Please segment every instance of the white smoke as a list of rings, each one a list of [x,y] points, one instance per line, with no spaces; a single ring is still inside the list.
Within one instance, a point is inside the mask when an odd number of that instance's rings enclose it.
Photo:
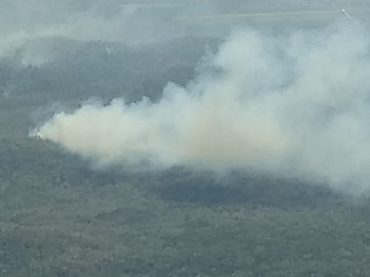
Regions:
[[[133,165],[148,164],[156,168],[164,168],[176,165],[212,170],[247,169],[326,182],[338,188],[356,191],[370,190],[370,39],[367,30],[355,23],[344,23],[319,31],[297,33],[278,38],[252,30],[241,30],[234,32],[209,61],[204,72],[184,88],[171,83],[164,89],[163,98],[156,104],[146,99],[129,105],[122,99],[116,99],[109,105],[87,104],[72,113],[58,113],[32,134],[59,144],[69,151],[100,164],[128,164]]]

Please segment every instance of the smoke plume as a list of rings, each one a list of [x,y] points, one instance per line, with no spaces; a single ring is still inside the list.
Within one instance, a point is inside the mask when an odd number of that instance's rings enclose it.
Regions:
[[[355,23],[346,22],[325,29],[293,33],[279,37],[249,29],[238,30],[231,34],[216,54],[204,61],[199,76],[184,88],[170,82],[163,92],[163,96],[157,103],[146,99],[136,103],[125,103],[125,99],[116,99],[108,105],[86,103],[72,113],[57,113],[50,120],[34,131],[33,135],[59,144],[69,151],[102,165],[123,164],[138,166],[147,165],[154,168],[165,168],[177,166],[218,171],[245,169],[285,176],[293,176],[327,183],[341,189],[364,191],[370,189],[370,77],[370,40],[367,30]]]

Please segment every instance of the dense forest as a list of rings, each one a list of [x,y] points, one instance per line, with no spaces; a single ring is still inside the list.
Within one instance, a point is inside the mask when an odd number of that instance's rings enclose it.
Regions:
[[[367,199],[355,199],[334,191],[322,184],[310,184],[297,179],[287,179],[241,172],[236,172],[227,177],[217,176],[210,172],[192,172],[178,167],[162,172],[139,172],[120,168],[98,169],[51,143],[27,137],[30,126],[50,113],[46,104],[55,102],[55,110],[60,105],[72,107],[92,96],[108,101],[123,91],[131,102],[143,94],[155,99],[168,79],[181,83],[191,78],[196,70],[196,62],[206,49],[214,47],[215,40],[199,41],[199,46],[192,40],[191,51],[176,52],[176,43],[166,47],[154,46],[149,56],[118,48],[114,58],[106,54],[106,45],[99,43],[88,43],[81,54],[79,45],[72,45],[75,53],[42,67],[2,63],[1,137],[0,190],[1,205],[0,222],[0,267],[4,276],[365,276],[369,270],[370,242],[369,203]],[[190,42],[185,39],[177,42],[185,45]],[[177,53],[168,63],[172,51]],[[130,74],[129,81],[121,77]],[[88,64],[102,64],[98,68]]]
[[[225,175],[203,170],[193,170],[179,166],[159,171],[123,167],[119,165],[102,168],[91,162],[69,153],[54,143],[29,136],[30,132],[57,111],[70,111],[87,101],[109,102],[119,96],[131,103],[147,97],[154,102],[161,98],[163,88],[169,82],[185,85],[204,69],[199,65],[202,58],[215,52],[223,39],[218,36],[177,36],[169,41],[147,43],[136,47],[120,42],[96,40],[86,41],[60,37],[31,39],[0,59],[0,277],[69,277],[168,276],[299,277],[366,277],[370,271],[370,201],[367,194],[356,196],[334,189],[327,184],[245,170],[235,170]]]

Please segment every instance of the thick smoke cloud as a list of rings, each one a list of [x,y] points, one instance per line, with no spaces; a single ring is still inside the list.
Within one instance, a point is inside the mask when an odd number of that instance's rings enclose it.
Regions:
[[[233,169],[245,169],[285,176],[293,176],[315,181],[326,182],[340,189],[355,191],[365,191],[370,189],[370,123],[370,41],[367,30],[356,24],[348,22],[334,25],[322,31],[300,32],[278,37],[252,30],[239,30],[233,33],[220,48],[218,53],[207,59],[201,67],[199,77],[184,88],[170,83],[164,90],[162,99],[154,103],[146,99],[136,103],[127,104],[124,99],[116,99],[109,105],[87,104],[72,113],[58,113],[34,132],[33,135],[59,144],[69,151],[102,165],[125,164],[137,166],[145,164],[155,168],[167,168],[176,165],[222,172]]]

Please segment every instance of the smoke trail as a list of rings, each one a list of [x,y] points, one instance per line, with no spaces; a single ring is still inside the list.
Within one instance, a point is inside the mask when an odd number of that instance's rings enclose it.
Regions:
[[[370,40],[365,29],[354,23],[336,25],[321,31],[295,33],[284,37],[275,37],[252,30],[240,30],[233,33],[214,56],[208,60],[207,70],[184,88],[171,83],[164,89],[163,97],[157,104],[145,99],[137,103],[128,104],[122,99],[116,99],[109,105],[87,104],[72,113],[59,113],[34,132],[35,136],[58,143],[70,151],[101,164],[128,164],[133,165],[148,164],[156,168],[165,168],[175,165],[212,170],[251,169],[286,176],[296,176],[317,181],[325,181],[338,188],[356,191],[369,190],[370,140],[370,104],[369,100],[370,84]]]

